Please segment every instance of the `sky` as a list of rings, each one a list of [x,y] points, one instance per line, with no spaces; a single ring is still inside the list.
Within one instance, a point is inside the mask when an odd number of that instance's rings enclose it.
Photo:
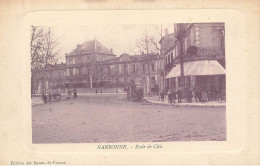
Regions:
[[[81,44],[87,41],[96,39],[109,49],[113,49],[114,54],[118,56],[124,53],[131,55],[140,54],[140,52],[136,46],[136,40],[140,39],[143,35],[146,29],[148,34],[154,36],[157,41],[159,41],[161,37],[161,28],[163,36],[165,35],[165,29],[168,29],[169,33],[174,33],[174,25],[169,23],[170,24],[148,24],[144,25],[130,24],[115,25],[79,26],[61,26],[51,27],[56,37],[59,37],[61,50],[60,51],[60,62],[65,62],[65,53],[70,53],[74,49],[75,49],[77,44]]]

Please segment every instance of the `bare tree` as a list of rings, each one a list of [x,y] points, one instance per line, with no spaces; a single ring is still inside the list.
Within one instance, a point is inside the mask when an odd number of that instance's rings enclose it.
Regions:
[[[138,49],[140,53],[145,52],[146,54],[153,53],[160,53],[160,46],[159,42],[161,37],[161,32],[159,32],[157,27],[156,26],[152,26],[153,29],[157,31],[153,33],[154,34],[149,33],[147,27],[145,29],[143,35],[140,37],[141,38],[136,40],[136,46]]]
[[[35,76],[34,73],[37,70],[43,70],[43,76],[40,81],[43,81],[42,93],[44,93],[46,89],[45,86],[47,79],[47,69],[48,65],[52,65],[56,63],[58,61],[59,57],[60,46],[59,45],[59,38],[55,36],[54,32],[53,31],[49,26],[48,28],[42,27],[38,27],[32,26],[31,41],[31,61],[32,81],[32,88],[34,91],[34,85],[33,81]]]
[[[160,45],[159,43],[161,36],[160,32],[156,32],[153,34],[149,34],[148,31],[147,27],[146,27],[143,34],[140,38],[136,40],[136,46],[140,52],[141,53],[145,52],[146,54],[153,53],[159,54],[160,52]],[[147,61],[148,66],[149,82],[149,96],[151,96],[151,74],[150,70],[152,63],[152,56],[150,56],[148,63]],[[157,30],[159,29],[155,29],[153,30]],[[155,28],[154,25],[153,27]]]
[[[31,48],[30,52],[31,54],[31,67],[32,71],[33,71],[42,67],[41,63],[42,59],[41,51],[43,44],[43,29],[38,27],[32,26],[31,32],[32,30],[31,36],[31,40],[30,44]]]

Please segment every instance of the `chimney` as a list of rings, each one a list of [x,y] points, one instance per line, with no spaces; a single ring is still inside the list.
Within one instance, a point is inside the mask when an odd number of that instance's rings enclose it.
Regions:
[[[165,29],[165,36],[169,35],[168,34],[168,29],[169,28]]]
[[[95,37],[94,44],[94,50],[96,50],[96,39]]]
[[[145,52],[142,52],[142,56],[144,53]]]
[[[110,49],[111,53],[113,53],[113,49],[112,48]]]
[[[77,50],[80,50],[82,47],[82,45],[78,44],[77,46]]]

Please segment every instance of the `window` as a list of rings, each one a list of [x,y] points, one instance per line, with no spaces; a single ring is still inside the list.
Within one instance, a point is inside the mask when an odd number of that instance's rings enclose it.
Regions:
[[[103,74],[103,68],[100,68],[100,73]]]
[[[69,68],[69,76],[73,76],[73,68]]]
[[[199,35],[199,28],[197,26],[195,29],[195,45],[198,46],[199,46],[200,42],[199,37],[200,33]]]
[[[128,66],[124,65],[124,73],[127,73],[127,67]]]
[[[152,71],[155,71],[155,65],[156,64],[152,63]]]
[[[78,71],[79,71],[79,75],[83,74],[82,73],[82,68],[79,68]]]
[[[143,64],[143,72],[145,72],[145,64]]]
[[[173,52],[171,52],[171,58],[172,62],[174,58],[173,56]]]
[[[108,66],[108,72],[110,75],[111,71],[110,66]]]
[[[135,73],[136,72],[135,65],[133,65],[133,73]]]

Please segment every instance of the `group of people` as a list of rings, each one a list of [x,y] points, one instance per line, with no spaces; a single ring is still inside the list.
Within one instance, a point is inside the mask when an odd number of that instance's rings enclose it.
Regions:
[[[225,99],[225,92],[226,91],[217,89],[213,86],[210,86],[210,87],[209,91],[207,88],[196,87],[192,90],[191,88],[187,88],[183,90],[179,89],[175,90],[176,89],[172,89],[168,90],[167,88],[161,92],[160,96],[162,101],[165,102],[165,101],[169,103],[175,103],[177,99],[178,104],[179,103],[182,103],[182,99],[186,99],[187,102],[191,103],[194,96],[195,101],[198,102],[218,101],[222,100],[223,102]]]
[[[57,89],[51,89],[53,90],[48,90],[50,91],[46,94],[43,94],[42,97],[42,99],[45,104],[49,102],[49,103],[56,102],[61,100],[61,96],[60,89],[56,90]],[[77,89],[75,88],[72,90],[68,89],[67,94],[67,99],[70,99],[72,94],[73,94],[73,98],[77,98]]]
[[[56,92],[52,92],[50,90],[48,94],[43,94],[42,97],[44,103],[46,104],[47,102],[51,103],[55,101],[56,102],[61,100],[61,94]]]
[[[161,96],[161,100],[164,102],[166,101],[170,103],[175,103],[177,99],[179,104],[180,103],[182,102],[182,93],[181,89],[176,90],[172,89],[174,90],[163,90],[160,95]]]
[[[67,95],[67,99],[70,99],[73,92],[73,98],[77,98],[77,89],[75,88],[72,90],[68,89]]]

